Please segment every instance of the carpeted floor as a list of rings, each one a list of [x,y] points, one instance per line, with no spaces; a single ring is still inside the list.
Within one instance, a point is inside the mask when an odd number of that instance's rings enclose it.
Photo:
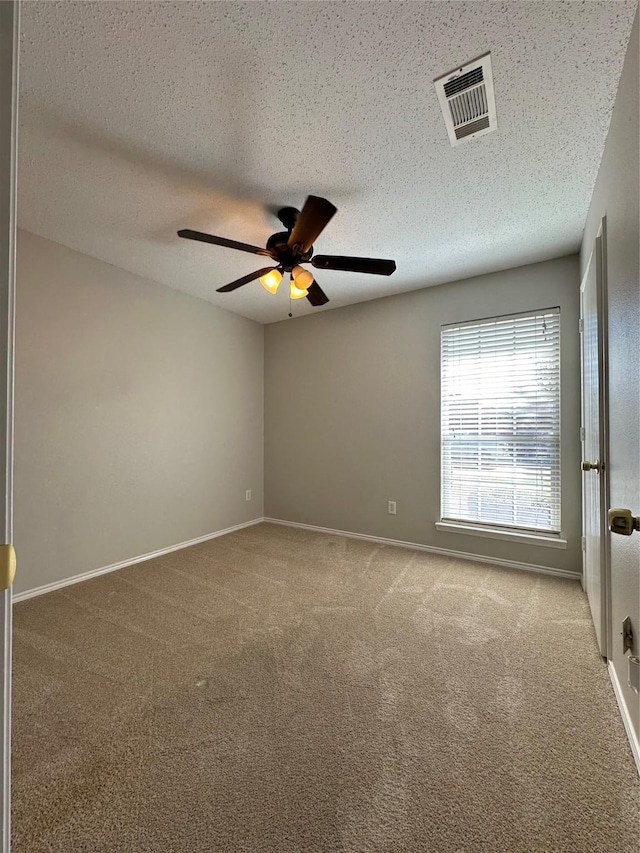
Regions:
[[[640,848],[640,785],[605,668],[597,653],[586,601],[579,583],[264,523],[185,550],[15,605],[13,853],[52,851],[99,853],[361,853],[571,851],[578,853],[636,853]]]

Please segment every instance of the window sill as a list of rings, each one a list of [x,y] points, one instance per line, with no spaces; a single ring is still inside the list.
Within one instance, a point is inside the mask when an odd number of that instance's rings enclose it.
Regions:
[[[440,521],[435,523],[436,529],[440,531],[470,535],[486,538],[505,540],[517,543],[530,544],[560,549],[567,549],[567,541],[556,535],[519,531],[511,531],[502,529],[465,524],[461,522]]]

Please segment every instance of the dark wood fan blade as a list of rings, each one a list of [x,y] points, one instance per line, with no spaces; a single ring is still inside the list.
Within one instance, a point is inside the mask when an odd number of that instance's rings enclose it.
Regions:
[[[226,247],[250,253],[272,257],[271,253],[267,250],[244,243],[227,239],[188,229],[182,229],[177,232],[178,236],[184,238]]]
[[[336,212],[337,208],[327,200],[316,196],[309,196],[305,203],[288,240],[288,244],[291,248],[296,244],[301,244],[303,252],[307,252]]]
[[[306,298],[310,302],[312,306],[317,307],[328,303],[329,299],[314,279],[311,285],[307,288],[308,292]]]
[[[314,267],[322,269],[348,271],[381,275],[390,275],[395,271],[396,267],[395,261],[391,260],[353,257],[345,256],[317,255],[312,258],[310,262]]]
[[[262,268],[224,286],[217,289],[217,292],[221,293],[230,292],[238,288],[259,278],[277,267],[272,266]]]

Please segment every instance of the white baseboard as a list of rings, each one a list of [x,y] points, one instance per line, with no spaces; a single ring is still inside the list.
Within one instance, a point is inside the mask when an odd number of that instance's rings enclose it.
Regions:
[[[161,549],[107,566],[99,568],[13,595],[13,601],[17,602],[34,597],[108,573],[180,550],[262,522],[265,520],[261,517],[242,523],[187,541]]]
[[[255,519],[217,531],[213,533],[100,568],[57,581],[13,595],[13,601],[18,602],[50,592],[107,573],[111,572],[213,539],[241,529],[265,522],[364,540],[381,544],[407,548],[457,558],[465,559],[493,565],[535,572],[572,579],[581,578],[577,573],[530,564],[494,558],[398,540],[378,537],[341,530],[322,527],[272,518],[260,517]]]
[[[266,517],[262,520],[266,522],[352,538],[388,545],[407,548],[446,556],[474,561],[508,568],[512,568],[556,576],[580,581],[580,575],[575,572],[531,564],[483,556],[431,546],[363,534]]]
[[[608,661],[608,669],[610,678],[626,732],[639,775],[640,775],[640,741],[637,734],[634,729],[629,712],[622,690],[616,671],[613,665],[612,661]]]

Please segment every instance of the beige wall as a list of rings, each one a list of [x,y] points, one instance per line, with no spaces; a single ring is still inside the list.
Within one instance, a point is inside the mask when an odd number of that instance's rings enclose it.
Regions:
[[[627,508],[640,515],[640,328],[639,169],[639,52],[638,21],[636,17],[620,82],[609,132],[587,220],[581,255],[581,272],[585,271],[602,217],[606,215],[609,356],[610,436],[610,506]],[[622,621],[627,615],[631,616],[635,638],[635,655],[640,653],[640,533],[629,537],[611,536],[613,661],[636,732],[640,735],[640,699],[627,685],[627,665],[623,655],[620,634]]]
[[[578,437],[580,414],[578,317],[579,305],[578,256],[572,256],[340,309],[268,326],[265,331],[265,508],[266,516],[578,572],[581,568],[580,451]],[[434,524],[439,518],[440,424],[440,328],[443,324],[560,305],[562,332],[562,527],[569,546],[564,550],[436,531]],[[387,514],[387,500],[397,500],[397,516]]]
[[[19,592],[195,538],[263,515],[263,328],[258,324],[23,231],[18,233],[16,357],[15,468],[15,541],[20,564],[15,591]],[[252,489],[253,501],[245,502],[245,489]]]

